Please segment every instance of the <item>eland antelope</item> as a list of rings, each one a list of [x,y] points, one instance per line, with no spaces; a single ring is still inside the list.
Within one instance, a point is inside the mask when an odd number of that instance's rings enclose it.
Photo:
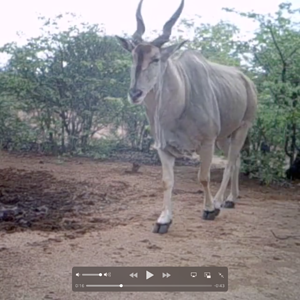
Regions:
[[[170,39],[172,28],[182,12],[184,4],[183,0],[175,13],[164,25],[162,34],[151,42],[147,42],[142,39],[145,29],[143,18],[141,14],[142,0],[141,0],[136,11],[137,29],[131,38],[116,37],[124,49],[132,54],[131,80],[128,98],[134,104],[143,104],[145,109],[162,167],[163,197],[163,209],[152,232],[159,233],[167,233],[172,221],[172,202],[171,197],[174,184],[174,165],[175,159],[185,154],[199,153],[201,164],[198,174],[198,179],[203,186],[204,194],[203,220],[213,220],[219,215],[221,207],[228,208],[234,208],[239,192],[240,153],[250,128],[256,116],[257,104],[257,94],[255,86],[252,81],[236,68],[213,63],[205,59],[199,51],[193,50],[178,51],[186,41],[163,47]],[[223,151],[228,160],[224,171],[221,186],[213,199],[210,188],[210,170],[216,144]],[[228,197],[224,202],[224,193],[231,178],[231,191]]]

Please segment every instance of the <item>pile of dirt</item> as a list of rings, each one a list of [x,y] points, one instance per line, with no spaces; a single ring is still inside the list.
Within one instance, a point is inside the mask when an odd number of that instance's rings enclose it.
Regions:
[[[66,223],[62,222],[64,215],[69,212],[73,211],[76,203],[74,200],[76,191],[78,190],[78,182],[58,181],[50,172],[36,171],[29,171],[9,168],[0,170],[0,230],[10,231],[15,231],[19,229],[26,228],[48,231],[75,229],[80,229],[81,225],[75,221]]]

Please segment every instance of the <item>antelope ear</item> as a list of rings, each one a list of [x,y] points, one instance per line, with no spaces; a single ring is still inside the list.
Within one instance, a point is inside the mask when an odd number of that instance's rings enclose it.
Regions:
[[[162,61],[166,61],[169,57],[183,46],[189,40],[185,40],[179,43],[174,44],[170,46],[164,47],[166,48],[161,48],[161,57]]]
[[[128,39],[120,37],[116,35],[115,37],[116,37],[121,45],[126,51],[131,52],[134,48],[134,46],[132,42]]]

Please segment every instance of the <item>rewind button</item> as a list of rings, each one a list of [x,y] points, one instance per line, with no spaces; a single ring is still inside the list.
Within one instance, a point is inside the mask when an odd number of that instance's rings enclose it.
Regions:
[[[129,276],[133,278],[138,278],[138,273],[131,273]]]

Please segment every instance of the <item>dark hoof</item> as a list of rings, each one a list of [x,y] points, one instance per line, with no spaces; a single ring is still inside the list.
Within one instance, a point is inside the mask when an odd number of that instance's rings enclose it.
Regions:
[[[225,208],[229,209],[233,209],[235,207],[235,203],[232,201],[225,201],[225,202],[222,207]]]
[[[154,233],[164,234],[167,233],[169,228],[172,223],[172,221],[168,222],[170,223],[165,224],[161,224],[157,223],[154,225],[153,232]]]
[[[203,216],[201,217],[205,220],[214,220],[216,216],[217,217],[219,215],[220,211],[220,209],[216,209],[213,211],[203,211]]]
[[[215,214],[216,218],[220,213],[220,209],[215,208],[215,212],[214,210]]]

